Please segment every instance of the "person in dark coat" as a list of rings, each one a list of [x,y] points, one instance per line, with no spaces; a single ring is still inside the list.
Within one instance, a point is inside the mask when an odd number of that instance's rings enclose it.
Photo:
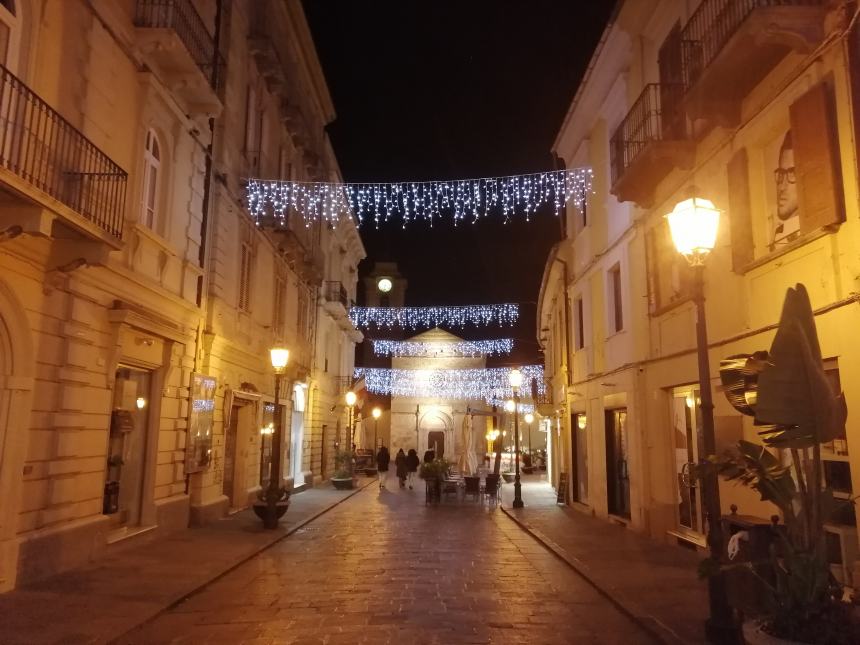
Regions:
[[[415,478],[420,462],[419,458],[415,449],[410,449],[406,457],[406,464],[408,483],[409,489],[413,489],[413,486]]]
[[[386,488],[386,485],[390,460],[390,454],[388,450],[385,446],[381,446],[376,456],[376,460],[379,477],[379,484],[380,490]]]
[[[426,464],[427,463],[433,462],[435,459],[435,452],[433,449],[429,449],[424,453],[423,460]]]
[[[404,488],[407,476],[407,458],[402,448],[400,448],[395,458],[396,473],[399,480],[400,488]]]

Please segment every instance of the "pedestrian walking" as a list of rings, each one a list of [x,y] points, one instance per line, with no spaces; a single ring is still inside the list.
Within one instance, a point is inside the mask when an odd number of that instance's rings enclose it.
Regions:
[[[400,488],[404,488],[407,476],[407,458],[402,448],[400,448],[395,458],[396,472],[399,482]]]
[[[390,460],[390,455],[388,450],[384,445],[380,447],[376,456],[376,460],[379,477],[379,486],[380,490],[386,488],[386,485]]]
[[[413,489],[414,482],[420,462],[420,460],[415,449],[410,449],[406,457],[406,463],[408,486],[410,490]]]

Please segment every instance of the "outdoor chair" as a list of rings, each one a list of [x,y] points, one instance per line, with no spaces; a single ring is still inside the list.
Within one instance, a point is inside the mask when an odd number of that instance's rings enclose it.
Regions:
[[[446,497],[451,494],[457,496],[459,492],[459,481],[451,479],[447,479],[443,481],[443,487],[442,492]]]
[[[465,484],[464,493],[464,498],[468,495],[472,495],[476,501],[479,499],[481,494],[480,485],[480,476],[466,476],[464,479]]]
[[[486,496],[494,501],[500,501],[500,476],[495,474],[488,474],[485,480],[484,491],[483,491]]]

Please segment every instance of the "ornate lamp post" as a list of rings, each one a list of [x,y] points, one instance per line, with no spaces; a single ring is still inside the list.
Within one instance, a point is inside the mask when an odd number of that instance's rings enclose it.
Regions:
[[[534,420],[534,415],[531,413],[526,413],[524,417],[525,422],[528,424],[529,453],[529,455],[533,460],[532,451],[532,424]]]
[[[372,415],[374,420],[374,443],[373,450],[375,454],[377,447],[378,424],[378,420],[382,413],[381,409],[378,407],[374,407],[372,411]]]
[[[711,388],[704,292],[704,273],[705,259],[715,245],[719,223],[720,211],[708,200],[694,196],[679,203],[667,217],[673,242],[676,248],[688,261],[694,272],[694,299],[696,310],[696,327],[699,387],[700,391],[703,445],[706,455],[716,454],[712,392]],[[726,592],[725,579],[722,573],[708,577],[710,616],[706,623],[706,635],[709,641],[715,643],[735,643],[739,641],[737,627],[734,623]],[[720,560],[724,550],[721,523],[721,509],[718,476],[714,469],[706,469],[703,479],[708,525],[707,541],[712,559]]]
[[[524,506],[521,494],[520,467],[520,455],[518,418],[519,390],[523,381],[523,376],[521,370],[515,369],[509,373],[509,383],[512,389],[514,405],[514,427],[515,449],[515,472],[514,495],[513,508],[521,508]]]
[[[282,428],[282,416],[280,407],[280,382],[289,360],[289,350],[282,347],[275,347],[270,350],[270,361],[275,372],[274,409],[274,421],[272,439],[272,450],[271,469],[268,486],[265,496],[266,508],[263,520],[265,529],[276,529],[280,516],[278,507],[283,495],[281,488]]]

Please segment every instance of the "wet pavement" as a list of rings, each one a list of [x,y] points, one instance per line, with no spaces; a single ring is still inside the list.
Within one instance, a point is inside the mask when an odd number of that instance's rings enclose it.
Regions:
[[[115,641],[121,643],[263,643],[325,644],[346,643],[547,643],[650,643],[653,638],[580,576],[494,506],[477,502],[448,500],[437,506],[424,506],[424,490],[396,490],[396,483],[383,492],[373,485],[285,539],[236,568],[169,611]]]

